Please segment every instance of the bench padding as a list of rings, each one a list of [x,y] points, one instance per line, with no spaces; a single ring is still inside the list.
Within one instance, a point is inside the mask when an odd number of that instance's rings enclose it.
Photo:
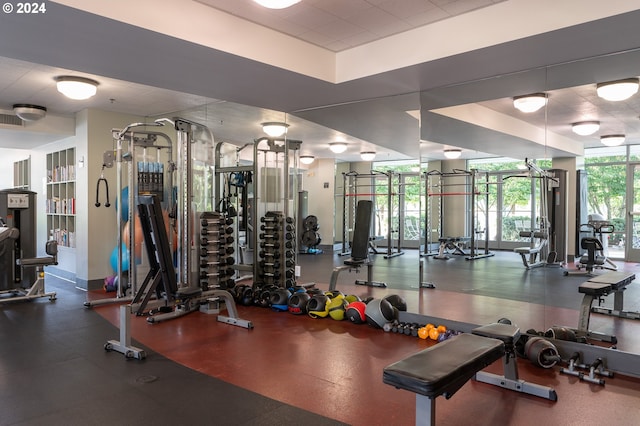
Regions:
[[[383,382],[387,384],[432,398],[442,395],[449,398],[479,371],[502,357],[506,351],[503,341],[464,333],[456,336],[390,365],[383,369]]]

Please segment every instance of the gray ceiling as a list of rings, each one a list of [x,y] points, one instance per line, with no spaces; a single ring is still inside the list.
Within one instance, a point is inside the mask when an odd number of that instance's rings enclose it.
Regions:
[[[422,102],[429,109],[476,102],[483,107],[553,131],[575,141],[576,137],[567,130],[570,122],[596,118],[612,128],[624,128],[631,142],[639,142],[637,99],[614,106],[604,104],[592,95],[595,82],[640,75],[640,62],[635,54],[616,55],[600,60],[580,62],[576,60],[640,47],[639,11],[637,11],[338,84],[334,84],[50,2],[45,16],[31,17],[4,14],[0,32],[0,109],[10,110],[13,103],[32,103],[48,107],[50,116],[64,118],[88,107],[152,117],[187,109],[195,110],[219,139],[242,143],[259,136],[259,122],[272,119],[284,119],[292,125],[291,137],[305,141],[304,148],[318,157],[331,157],[326,144],[339,138],[348,140],[352,148],[339,159],[356,160],[359,150],[377,150],[382,159],[417,158],[420,138],[417,119],[406,112],[419,110]],[[336,51],[388,35],[400,20],[415,28],[421,21],[407,18],[405,11],[391,7],[398,1],[305,0],[286,19],[304,16],[306,30],[292,35]],[[439,135],[425,127],[422,137],[445,145],[462,146],[469,155],[507,155],[528,158],[538,147],[521,138],[505,150],[505,144],[479,145],[470,126],[463,134],[465,140]],[[76,74],[95,78],[100,82],[99,95],[88,101],[70,102],[54,91],[53,78],[62,74]],[[526,117],[517,116],[510,105],[510,96],[550,89],[549,109],[545,113]],[[440,19],[497,2],[485,1],[408,0],[401,3],[408,8],[426,8],[435,14],[435,7],[446,12]],[[347,42],[346,29],[340,37],[309,39],[311,31],[320,34],[321,25],[312,29],[314,12],[320,17],[335,16],[331,25],[360,26],[365,30],[360,40]],[[33,127],[32,132],[7,133],[0,129],[0,146],[26,148],[64,136]],[[268,26],[277,25],[265,16],[263,21],[250,0],[227,2],[200,0],[216,8],[240,5],[233,13]],[[544,69],[544,79],[519,72],[567,62],[564,66]],[[379,20],[380,33],[368,31],[363,15]],[[368,13],[347,15],[344,7],[367,7]],[[442,118],[438,128],[446,129],[458,124],[456,119]],[[429,144],[429,157],[438,158],[443,145]],[[597,139],[577,140],[584,145],[597,144]],[[473,80],[480,82],[462,86],[458,83]],[[489,78],[509,73],[513,78]],[[421,90],[429,91],[429,96],[418,97]],[[570,155],[559,149],[557,155]]]

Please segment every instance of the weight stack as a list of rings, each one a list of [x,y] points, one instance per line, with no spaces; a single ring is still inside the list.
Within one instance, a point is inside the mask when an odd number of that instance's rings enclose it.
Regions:
[[[235,263],[233,242],[234,238],[233,219],[228,217],[225,213],[215,212],[203,212],[200,217],[200,246],[199,251],[200,255],[199,274],[201,287],[204,291],[214,289],[229,289],[235,287],[235,269],[232,267]]]
[[[296,232],[294,219],[290,217],[285,217],[279,212],[268,211],[260,220],[259,247],[258,278],[255,283],[259,286],[273,286],[289,288],[295,286],[295,253],[296,245],[295,238]]]

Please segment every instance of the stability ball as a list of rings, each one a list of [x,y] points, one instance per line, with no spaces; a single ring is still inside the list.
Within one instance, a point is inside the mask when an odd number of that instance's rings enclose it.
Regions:
[[[136,215],[134,221],[135,233],[134,237],[135,245],[134,253],[137,265],[141,262],[142,252],[142,247],[144,240],[141,223],[138,215]],[[130,249],[130,221],[127,221],[124,226],[122,235],[123,241],[129,251]]]
[[[129,271],[130,259],[129,252],[126,247],[125,244],[121,244],[122,260],[122,271]],[[117,273],[118,256],[117,245],[112,251],[110,258],[110,263],[113,271]]]
[[[119,199],[122,199],[122,203],[121,218],[122,221],[128,221],[129,215],[129,190],[128,186],[123,188],[121,192],[120,197],[116,197],[115,207],[117,211]]]

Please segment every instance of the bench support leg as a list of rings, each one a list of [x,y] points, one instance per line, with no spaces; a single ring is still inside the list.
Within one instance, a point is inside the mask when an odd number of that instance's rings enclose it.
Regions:
[[[415,422],[416,426],[431,426],[435,425],[435,417],[436,399],[425,396],[420,394],[416,394],[416,417]]]
[[[481,382],[498,386],[507,389],[539,397],[553,401],[557,401],[557,393],[553,388],[533,383],[526,382],[523,380],[519,379],[516,360],[511,354],[507,353],[503,358],[503,367],[504,375],[499,375],[482,371],[476,373],[475,380]]]
[[[376,287],[387,288],[386,283],[382,282],[373,281],[372,278],[373,273],[372,272],[373,266],[370,262],[367,265],[367,279],[366,281],[362,280],[356,280],[355,283],[357,285],[365,285],[371,287]]]
[[[589,294],[585,294],[582,301],[580,309],[578,326],[576,333],[578,337],[584,337],[604,342],[613,343],[613,344],[617,343],[617,337],[615,336],[589,330],[590,315],[592,311],[592,304],[596,296]],[[593,311],[595,311],[594,307]]]

